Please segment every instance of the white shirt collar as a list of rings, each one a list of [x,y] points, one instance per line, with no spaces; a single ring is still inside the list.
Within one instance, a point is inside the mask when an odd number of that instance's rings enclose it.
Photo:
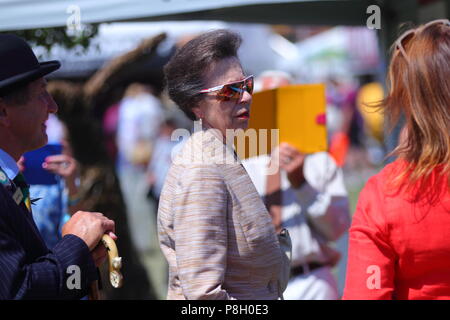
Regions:
[[[10,180],[12,180],[16,177],[19,172],[19,168],[17,164],[13,158],[7,153],[1,149],[0,150],[0,166]]]

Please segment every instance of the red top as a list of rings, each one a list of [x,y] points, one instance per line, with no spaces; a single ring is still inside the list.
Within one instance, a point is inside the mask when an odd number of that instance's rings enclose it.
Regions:
[[[421,196],[421,201],[413,203],[410,199],[412,194],[400,190],[395,194],[389,190],[388,178],[397,175],[406,162],[399,160],[386,166],[381,172],[370,179],[360,194],[349,235],[349,247],[346,284],[343,299],[450,299],[450,194],[446,179],[436,179],[436,168],[429,183],[433,186],[436,201],[430,201]]]

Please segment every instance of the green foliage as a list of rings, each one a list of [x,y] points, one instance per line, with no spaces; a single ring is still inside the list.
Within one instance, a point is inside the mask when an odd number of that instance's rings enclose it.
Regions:
[[[22,30],[3,32],[1,33],[11,33],[23,38],[29,42],[31,46],[43,46],[49,53],[53,45],[58,44],[64,48],[69,49],[81,48],[85,50],[89,47],[91,39],[97,35],[98,31],[98,24],[84,24],[82,29],[75,35],[69,35],[66,31],[66,27],[41,28],[29,30]]]

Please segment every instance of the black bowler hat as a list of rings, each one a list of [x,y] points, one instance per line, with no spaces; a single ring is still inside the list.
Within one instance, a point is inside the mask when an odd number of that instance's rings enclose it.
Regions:
[[[15,89],[25,85],[60,68],[60,62],[55,60],[54,61],[40,62],[39,63],[30,46],[22,38],[9,34],[0,34],[0,96],[4,95]]]

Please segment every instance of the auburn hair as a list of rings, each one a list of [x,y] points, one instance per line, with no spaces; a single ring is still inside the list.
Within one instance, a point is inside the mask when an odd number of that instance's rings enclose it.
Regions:
[[[406,164],[402,171],[395,177],[394,181],[405,183],[409,189],[418,186],[430,186],[431,178],[446,179],[450,189],[450,25],[443,23],[434,23],[429,25],[420,26],[408,32],[407,36],[396,41],[392,49],[392,56],[388,73],[388,94],[381,104],[392,129],[398,122],[403,114],[405,121],[404,131],[398,145],[391,154],[394,154],[405,160]]]

